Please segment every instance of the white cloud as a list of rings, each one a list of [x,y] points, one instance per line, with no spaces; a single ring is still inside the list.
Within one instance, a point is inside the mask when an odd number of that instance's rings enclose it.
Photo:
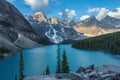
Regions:
[[[90,18],[90,16],[88,15],[83,15],[80,19],[80,21]]]
[[[120,8],[116,8],[116,9],[117,10],[108,12],[108,15],[112,17],[117,18],[119,19],[120,17]]]
[[[105,8],[101,8],[97,16],[96,15],[96,19],[100,21],[101,20],[106,16],[109,10]]]
[[[108,9],[104,8],[94,8],[88,9],[88,13],[97,12],[99,12],[97,16],[96,15],[96,19],[100,21],[101,20],[107,15],[114,18],[120,19],[120,7],[118,8],[114,9],[116,10],[110,11]]]
[[[62,16],[62,12],[59,12],[58,15],[61,16]]]
[[[24,0],[25,4],[29,5],[33,11],[38,11],[47,12],[48,10],[49,0]]]
[[[89,10],[88,8],[88,13],[97,12],[101,11],[100,10],[100,8],[90,8]]]
[[[76,15],[76,14],[75,10],[72,10],[66,9],[58,13],[59,18],[63,19],[61,20],[67,20],[65,21],[72,20]]]

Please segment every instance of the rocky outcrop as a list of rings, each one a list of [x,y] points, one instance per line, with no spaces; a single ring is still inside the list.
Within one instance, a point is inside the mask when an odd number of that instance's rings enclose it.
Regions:
[[[120,66],[110,65],[104,65],[100,67],[96,67],[95,69],[94,65],[92,65],[86,68],[82,67],[80,67],[77,71],[77,73],[70,73],[70,78],[73,80],[119,80],[120,78]]]
[[[72,19],[69,23],[69,26],[72,28],[78,23],[73,20]]]
[[[62,26],[69,28],[70,28],[69,23],[65,20],[64,19],[61,23],[61,27]]]
[[[53,25],[58,25],[59,23],[58,19],[54,17],[51,17],[50,19],[50,23]]]
[[[36,19],[41,22],[47,22],[47,19],[45,15],[43,14],[45,13],[39,12],[35,13],[33,16],[33,18]]]

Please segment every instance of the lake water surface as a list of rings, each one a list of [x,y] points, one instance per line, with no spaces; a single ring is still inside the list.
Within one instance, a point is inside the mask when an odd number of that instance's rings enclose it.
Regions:
[[[25,76],[31,76],[38,75],[42,74],[46,67],[46,65],[49,65],[50,69],[51,74],[52,73],[55,73],[56,68],[57,56],[57,45],[49,45],[51,46],[47,46],[38,48],[31,49],[27,49],[23,51],[25,68],[24,72]],[[80,66],[86,67],[92,64],[94,64],[96,66],[105,65],[109,64],[120,65],[120,58],[114,57],[116,56],[109,53],[106,53],[98,51],[91,51],[79,50],[72,48],[71,49],[71,45],[60,45],[61,49],[61,56],[63,51],[65,48],[67,55],[69,64],[71,72],[75,72]],[[17,73],[19,77],[19,53],[17,53],[17,54],[9,58],[0,60],[0,80],[14,80],[15,73],[16,75]]]

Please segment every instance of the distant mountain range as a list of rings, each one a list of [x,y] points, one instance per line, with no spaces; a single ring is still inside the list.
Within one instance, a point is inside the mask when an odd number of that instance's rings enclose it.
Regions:
[[[99,21],[100,20],[97,20],[95,16],[90,17],[84,20],[77,23],[78,24],[74,26],[74,28],[77,32],[81,32],[85,34],[87,36],[91,37],[101,35],[115,32],[120,31],[120,19],[114,18],[107,15],[107,16],[103,18],[103,19]]]
[[[48,20],[43,13],[39,12],[35,14],[32,16],[27,17],[27,21],[25,18],[14,6],[5,0],[0,0],[0,57],[5,55],[4,54],[5,53],[6,55],[9,54],[15,53],[20,50],[20,47],[27,48],[33,48],[38,47],[45,44],[61,43],[65,40],[77,40],[86,38],[83,34],[75,31],[74,29],[70,28],[66,28],[60,25],[60,24],[57,20],[57,19],[53,17]],[[4,53],[3,54],[3,49],[4,49]],[[6,53],[9,52],[11,53]]]
[[[115,18],[111,17],[108,15],[101,20],[100,21],[95,18],[97,17],[93,16],[91,17],[82,21],[80,21],[80,23],[86,26],[91,26],[95,25],[104,29],[120,29],[120,19]]]
[[[45,15],[43,15],[45,14],[41,12],[37,12],[37,13],[31,16],[25,16],[25,18],[29,21],[27,22],[31,23],[32,27],[39,36],[40,36],[42,40],[46,41],[48,43],[60,43],[67,40],[78,40],[87,38],[81,33],[77,32],[72,28],[66,27],[64,26],[70,26],[66,24],[68,23],[66,22],[65,24],[65,20],[63,23],[59,22],[57,18],[53,17],[52,17],[49,19],[47,19]]]

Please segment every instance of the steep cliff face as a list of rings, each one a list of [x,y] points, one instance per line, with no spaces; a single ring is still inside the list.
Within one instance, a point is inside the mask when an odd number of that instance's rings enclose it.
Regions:
[[[37,36],[35,32],[33,30],[31,26],[24,17],[15,7],[5,0],[0,0],[0,34],[7,38],[9,40],[13,42],[17,39],[18,36],[17,35],[18,33],[22,34],[27,37],[35,41],[39,40],[39,36]]]
[[[17,41],[19,38],[18,34],[20,34],[24,36],[24,38],[22,37],[23,38],[19,40],[20,42],[20,40],[24,42],[25,43],[23,47],[24,48],[31,48],[40,46],[41,45],[37,44],[41,42],[41,40],[37,34],[36,34],[31,25],[18,10],[11,4],[5,0],[0,0],[0,48],[5,48],[3,49],[11,51],[8,53],[7,52],[3,53],[1,50],[0,53],[1,54],[0,57],[3,56],[5,55],[3,54],[9,54],[10,55],[14,53],[15,53],[20,50],[18,46],[16,46],[22,44],[20,43],[16,45],[15,42],[19,43]]]

